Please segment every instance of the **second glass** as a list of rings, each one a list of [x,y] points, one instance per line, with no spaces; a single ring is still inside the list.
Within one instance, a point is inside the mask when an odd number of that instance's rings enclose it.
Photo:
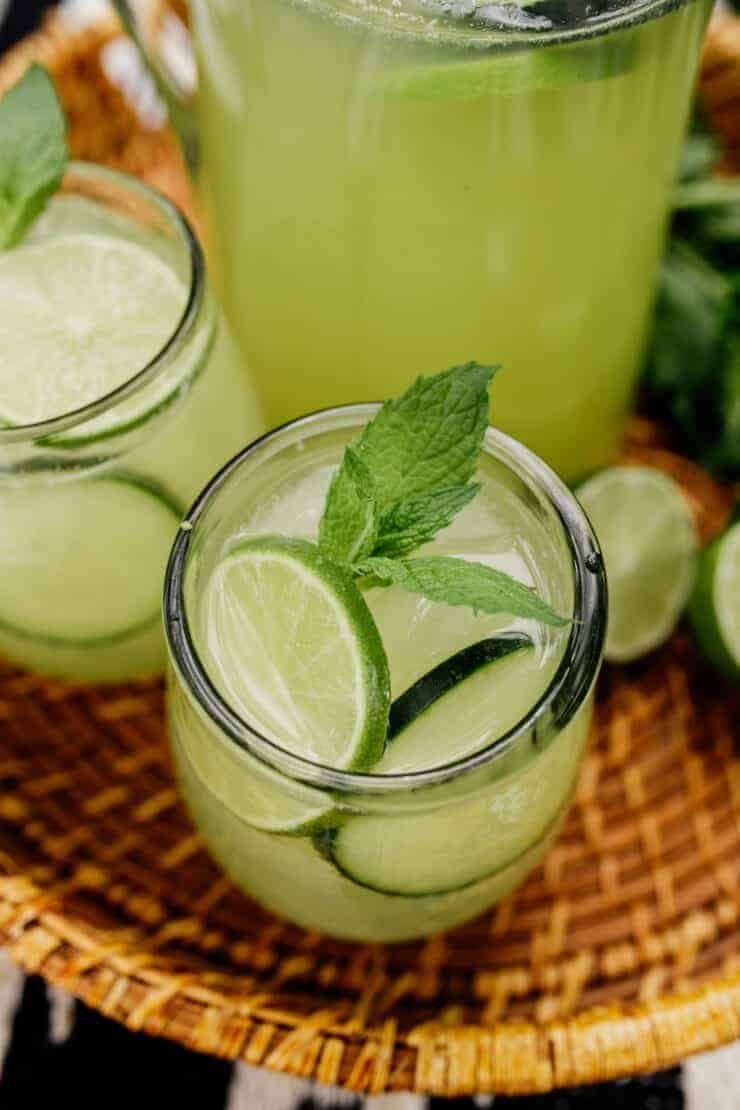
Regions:
[[[76,409],[30,423],[1,421],[0,447],[0,653],[20,665],[72,679],[92,681],[122,680],[154,673],[163,668],[164,652],[160,610],[161,585],[169,548],[187,504],[215,468],[262,430],[261,416],[248,379],[207,284],[201,250],[187,222],[168,201],[137,181],[95,166],[76,164],[67,172],[62,187],[25,241],[35,254],[36,281],[44,313],[64,312],[66,329],[77,328],[69,349],[44,347],[44,336],[34,333],[2,375],[6,391],[18,377],[24,410],[34,411],[32,388],[39,392],[38,409],[55,390],[55,373],[74,379],[80,348],[86,355],[81,393],[111,360],[121,368],[122,385]],[[124,343],[106,340],[106,312],[123,317],[135,351],[143,327],[116,269],[118,258],[133,258],[127,281],[144,280],[148,253],[160,282],[173,281],[182,291],[184,309],[159,353],[146,365],[138,364]],[[90,264],[89,242],[112,246],[95,254],[95,267]],[[8,288],[12,289],[14,257],[6,255]],[[54,248],[66,250],[66,263],[49,261]],[[18,343],[23,341],[23,304],[19,310]]]

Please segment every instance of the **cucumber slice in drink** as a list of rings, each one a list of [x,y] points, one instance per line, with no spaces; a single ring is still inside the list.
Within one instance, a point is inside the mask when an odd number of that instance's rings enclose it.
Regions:
[[[350,817],[340,827],[316,836],[317,846],[346,878],[365,888],[384,894],[416,898],[462,890],[507,870],[541,841],[564,809],[563,799],[568,798],[575,782],[577,762],[564,756],[563,751],[548,751],[543,758],[557,754],[560,766],[554,782],[543,767],[540,780],[522,783],[515,774],[510,782],[490,787],[475,798],[427,812]]]
[[[502,51],[458,61],[406,70],[391,75],[381,86],[382,95],[410,101],[473,101],[493,96],[508,96],[539,90],[548,90],[571,84],[579,84],[616,77],[633,68],[637,54],[637,40],[632,32],[626,32],[577,44]]]
[[[485,747],[498,736],[502,736],[521,719],[528,697],[535,701],[540,691],[541,676],[534,655],[534,645],[528,637],[511,634],[481,641],[446,660],[416,682],[392,704],[389,722],[389,743],[381,760],[372,770],[379,775],[412,772],[443,766],[452,760],[450,738],[454,737],[454,759],[462,759]]]
[[[203,619],[205,660],[213,681],[233,708],[283,747],[314,762],[338,769],[362,770],[371,767],[383,755],[390,702],[390,683],[387,660],[378,630],[362,595],[347,574],[322,556],[316,546],[306,541],[270,535],[242,543],[217,567],[206,586]]]
[[[609,620],[605,656],[612,662],[629,662],[637,659],[663,644],[672,633],[688,600],[694,581],[699,540],[690,508],[678,484],[662,472],[648,467],[614,467],[603,471],[587,481],[576,492],[593,525],[603,551],[609,590]]]
[[[176,743],[174,749],[179,785],[209,850],[238,886],[276,913],[310,930],[326,930],[329,921],[331,934],[348,939],[394,942],[450,928],[481,912],[521,882],[541,856],[557,829],[556,821],[543,838],[509,868],[463,890],[428,899],[389,897],[361,887],[347,878],[320,853],[311,839],[298,836],[275,836],[258,830],[240,819],[204,787]]]
[[[574,721],[542,751],[534,751],[534,742],[520,741],[516,751],[503,754],[501,768],[491,768],[492,781],[470,797],[458,797],[442,785],[415,806],[395,814],[390,806],[382,814],[347,817],[340,827],[317,837],[317,845],[348,879],[380,893],[419,897],[460,890],[507,869],[543,837],[560,812],[574,784],[588,724],[588,714]],[[380,775],[408,763],[401,750],[407,742],[418,747],[422,737],[442,757],[454,723],[444,711],[449,703],[459,716],[465,712],[463,698],[474,699],[478,672],[422,716],[417,735],[415,725],[399,735],[375,769]],[[501,674],[502,686],[515,681],[527,648],[522,648],[498,659],[489,669]]]
[[[481,670],[525,648],[533,648],[533,642],[528,637],[513,635],[503,635],[480,641],[461,650],[422,677],[392,704],[389,718],[388,741],[398,741],[399,736],[441,699]]]
[[[187,298],[186,288],[175,273],[157,254],[135,243],[102,234],[69,233],[43,242],[30,242],[0,255],[0,421],[7,426],[29,425],[71,413],[107,396],[144,368],[160,353],[182,318]],[[160,377],[145,389],[67,435],[61,434],[48,441],[55,447],[73,446],[118,434],[147,419],[177,393],[182,377],[182,367]]]
[[[688,610],[691,626],[700,647],[710,662],[730,679],[740,681],[740,522],[737,522],[706,548],[700,558],[696,584]]]
[[[159,620],[162,582],[168,554],[182,514],[181,507],[156,483],[131,474],[109,474],[100,478],[9,486],[0,493],[0,626],[15,636],[51,645],[92,648],[129,638]]]

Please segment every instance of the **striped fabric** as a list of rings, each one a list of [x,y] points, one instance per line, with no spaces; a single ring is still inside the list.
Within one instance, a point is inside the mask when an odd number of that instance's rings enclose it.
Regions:
[[[39,979],[27,979],[0,950],[0,1110],[45,1110],[58,1104],[80,1110],[260,1110],[482,1110],[494,1104],[494,1110],[740,1110],[740,1049],[732,1048],[689,1062],[683,1069],[643,1079],[546,1096],[518,1099],[485,1099],[448,1102],[401,1094],[362,1100],[344,1091],[319,1087],[315,1083],[196,1055],[167,1041],[134,1034],[82,1006],[59,989],[48,987]]]

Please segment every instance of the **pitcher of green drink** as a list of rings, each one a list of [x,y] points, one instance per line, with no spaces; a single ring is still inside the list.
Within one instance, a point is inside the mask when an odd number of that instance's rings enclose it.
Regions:
[[[687,117],[702,37],[710,9],[709,1],[535,0],[531,3],[481,3],[469,0],[191,0],[199,80],[196,125],[163,61],[167,35],[148,36],[135,24],[126,0],[116,3],[153,60],[189,153],[206,218],[210,260],[224,303],[273,425],[328,405],[389,397],[428,368],[475,358],[503,362],[493,421],[543,456],[568,479],[607,463],[617,449],[639,368],[672,185]]]

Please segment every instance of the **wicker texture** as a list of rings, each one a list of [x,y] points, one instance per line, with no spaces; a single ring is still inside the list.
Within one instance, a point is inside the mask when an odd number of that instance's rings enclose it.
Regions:
[[[441,1094],[538,1091],[654,1069],[740,1036],[740,758],[735,750],[740,694],[716,682],[680,633],[660,654],[632,668],[607,668],[601,684],[595,729],[571,815],[557,844],[531,880],[491,914],[444,937],[393,947],[346,945],[279,922],[238,894],[210,861],[177,798],[163,735],[162,690],[157,682],[102,691],[60,684],[0,667],[0,936],[18,961],[133,1029],[169,1037],[195,1049],[372,1093],[408,1089]],[[114,29],[104,27],[70,40],[54,24],[5,62],[0,81],[10,81],[30,54],[51,63],[70,111],[75,152],[142,173],[182,200],[186,195],[175,147],[166,133],[140,131],[124,97],[104,79],[100,56]],[[634,421],[627,458],[659,465],[681,481],[705,538],[723,525],[733,496],[665,446],[653,425]]]

